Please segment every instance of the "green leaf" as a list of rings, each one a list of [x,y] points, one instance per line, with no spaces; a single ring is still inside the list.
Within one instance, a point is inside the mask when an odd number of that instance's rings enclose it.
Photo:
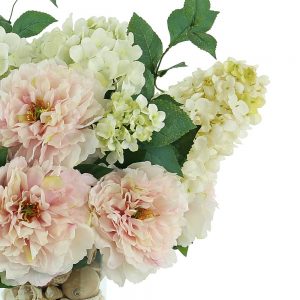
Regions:
[[[167,95],[162,95],[157,98],[151,101],[158,106],[158,110],[166,112],[165,127],[159,132],[155,132],[152,137],[151,141],[145,144],[146,147],[160,147],[165,146],[171,144],[179,139],[191,130],[196,128],[196,127],[191,120],[187,114],[181,109],[179,105],[171,96]]]
[[[10,33],[12,31],[12,27],[11,23],[0,15],[0,26],[3,27],[6,32],[6,33]]]
[[[12,286],[8,286],[4,284],[1,282],[0,283],[0,289],[3,289],[12,288]]]
[[[7,162],[8,148],[2,147],[0,147],[0,167],[4,166],[6,163]]]
[[[3,275],[5,275],[5,272],[1,272],[3,273],[0,273],[0,289],[3,289],[12,288],[12,286],[9,286],[3,283],[2,284],[1,277]]]
[[[154,81],[154,76],[149,69],[145,69],[144,75],[145,79],[145,84],[141,92],[141,94],[145,96],[148,100],[151,100],[153,98],[155,90]]]
[[[82,260],[77,263],[78,264],[73,265],[73,270],[81,269],[82,268],[88,265],[87,262],[87,257],[84,257]]]
[[[124,163],[122,164],[117,163],[116,166],[121,168],[125,168],[134,163],[140,162],[145,160],[146,150],[144,149],[139,148],[139,150],[135,152],[133,152],[128,149],[127,148],[124,152]]]
[[[186,63],[184,62],[180,62],[182,63],[179,63],[167,69],[159,71],[158,74],[159,77],[162,77],[169,71],[176,68],[187,67]]]
[[[87,257],[84,257],[82,260],[77,263],[78,264],[73,265],[73,270],[81,269],[82,268],[88,266],[87,260],[88,261]],[[101,254],[99,250],[97,250],[97,252],[94,262],[98,263],[100,267],[102,259],[102,258]]]
[[[180,251],[182,255],[184,255],[186,258],[188,254],[189,247],[175,246],[174,249]]]
[[[188,40],[188,32],[190,27],[192,23],[192,19],[185,13],[184,9],[178,9],[174,11],[173,11],[169,17],[168,20],[168,27],[170,35],[170,46],[173,46],[177,44]]]
[[[124,164],[117,164],[117,167],[125,168],[134,163],[145,161],[149,161],[153,164],[159,165],[165,168],[168,172],[179,174],[177,175],[182,176],[181,167],[177,159],[177,155],[175,147],[173,145],[169,145],[162,147],[157,148],[153,147],[148,147],[144,144],[141,144],[139,150],[135,152],[131,152],[129,149],[124,152]]]
[[[21,37],[25,37],[25,38],[37,35],[38,34],[43,31],[46,27],[53,23],[57,21],[57,20],[50,15],[46,13],[35,11],[27,11],[19,17],[16,21],[13,26],[13,32],[18,34]]]
[[[115,94],[115,90],[109,90],[105,93],[104,98],[105,99],[111,99],[111,98],[113,94],[114,92]]]
[[[194,14],[194,25],[201,27],[201,32],[206,32],[211,29],[219,12],[211,10],[210,9],[211,5],[209,0],[186,0],[184,8],[186,12],[190,14]],[[194,12],[191,11],[194,9]]]
[[[133,33],[134,35],[135,44],[139,45],[143,51],[143,55],[140,59],[141,62],[145,64],[146,68],[150,70],[154,74],[156,68],[159,61],[162,56],[163,52],[163,46],[161,41],[157,34],[153,30],[149,24],[143,19],[135,13],[134,13],[129,23],[128,31]]]
[[[214,23],[219,12],[217,11],[210,10],[210,1],[208,0],[186,0],[184,6],[184,10],[187,16],[188,15],[191,19],[192,17],[192,26],[190,27],[194,28],[197,27],[197,31],[205,33],[211,29]]]
[[[149,161],[153,164],[155,165],[159,165],[163,167],[169,172],[179,174],[177,175],[182,176],[182,172],[176,156],[175,149],[172,145],[167,145],[167,146],[156,148],[147,148],[145,157],[145,161]]]
[[[176,152],[176,153],[179,165],[182,167],[185,162],[190,151],[194,143],[194,140],[199,130],[198,126],[197,128],[193,129],[183,136],[180,139],[173,143],[174,148],[175,146]]]
[[[217,43],[216,39],[212,36],[206,33],[202,33],[197,31],[198,30],[194,29],[189,32],[189,37],[192,43],[201,49],[207,52],[213,56],[215,59],[216,57],[216,49]]]
[[[57,0],[49,0],[57,7],[58,7],[57,4]]]
[[[198,31],[206,32],[210,30],[212,27],[219,13],[218,11],[213,11],[209,10],[206,14],[199,16],[196,22],[197,25],[194,26],[195,29],[196,27]]]
[[[168,20],[168,26],[170,34],[170,46],[173,46],[181,42],[189,40],[203,50],[206,51],[215,57],[215,53],[216,41],[211,35],[206,34],[212,27],[214,23],[219,12],[210,10],[210,0],[186,0],[183,8],[174,11],[170,16]]]
[[[75,167],[75,169],[79,170],[82,174],[84,173],[88,173],[92,175],[96,178],[99,179],[109,173],[113,171],[113,169],[102,166],[91,164],[81,164]]]
[[[184,7],[182,8],[186,15],[189,20],[193,23],[195,19],[195,14],[198,12],[196,12],[198,5],[197,7],[197,2],[198,0],[185,0],[184,5]],[[207,2],[207,0],[199,0],[201,1],[204,2],[202,3]],[[203,7],[202,8],[203,10]],[[206,9],[207,11],[207,8]]]

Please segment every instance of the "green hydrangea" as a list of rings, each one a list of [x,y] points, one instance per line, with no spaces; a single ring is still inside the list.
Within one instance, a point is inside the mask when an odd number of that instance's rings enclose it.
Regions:
[[[8,72],[19,67],[22,64],[31,62],[32,48],[24,38],[20,38],[17,34],[13,33],[7,33],[0,25],[0,78],[8,74]]]
[[[107,161],[109,164],[113,164],[118,161],[122,164],[124,161],[123,150],[128,149],[133,152],[138,151],[138,142],[150,141],[153,133],[161,130],[164,126],[165,112],[159,111],[155,104],[149,104],[146,98],[141,95],[135,100],[130,96],[116,91],[112,96],[111,100],[107,102],[106,112],[104,116],[94,128],[100,144],[100,151],[103,156],[106,152],[110,152],[107,157]]]

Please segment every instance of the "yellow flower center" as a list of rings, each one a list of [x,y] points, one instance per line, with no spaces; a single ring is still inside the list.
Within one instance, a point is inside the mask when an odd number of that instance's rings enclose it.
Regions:
[[[40,211],[39,204],[37,203],[30,203],[30,200],[27,200],[23,202],[21,208],[22,217],[22,221],[25,221],[31,223],[33,218],[35,217],[39,217],[40,215]]]
[[[25,115],[22,115],[18,116],[20,122],[34,122],[39,121],[42,113],[51,111],[51,106],[49,102],[45,103],[42,99],[37,99],[35,103],[31,103]]]
[[[155,215],[151,209],[138,208],[136,214],[134,216],[135,219],[144,220],[148,219],[156,217],[155,216]]]

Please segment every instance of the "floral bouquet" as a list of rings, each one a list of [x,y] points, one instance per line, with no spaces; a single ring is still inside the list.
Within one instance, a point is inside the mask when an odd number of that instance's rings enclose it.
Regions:
[[[161,69],[162,60],[171,48],[180,43],[188,41],[215,57],[216,39],[208,33],[219,13],[211,10],[209,0],[186,0],[183,8],[175,10],[168,19],[170,42],[165,51],[161,40],[145,20],[135,13],[129,23],[121,23],[114,18],[94,17],[87,20],[81,19],[74,22],[70,16],[62,26],[31,40],[25,39],[38,34],[56,20],[48,14],[35,11],[26,11],[14,23],[0,16],[0,263],[1,287],[5,288],[4,299],[96,299],[101,299],[100,282],[104,276],[122,286],[126,280],[137,283],[159,269],[172,266],[176,261],[177,250],[186,256],[189,247],[196,238],[205,238],[216,206],[214,198],[214,184],[221,159],[232,153],[234,147],[246,133],[250,126],[260,122],[258,110],[264,103],[266,77],[259,77],[254,67],[233,59],[217,63],[207,70],[199,69],[189,77],[164,91],[158,87],[158,79],[173,69],[187,66],[183,61],[166,69]]]

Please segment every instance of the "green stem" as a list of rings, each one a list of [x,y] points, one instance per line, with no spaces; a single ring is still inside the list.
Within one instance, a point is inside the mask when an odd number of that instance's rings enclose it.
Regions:
[[[17,5],[18,0],[15,0],[15,1],[12,7],[9,19],[9,22],[11,22],[11,21],[13,14],[16,3]]]
[[[172,46],[169,45],[167,49],[164,52],[161,57],[155,70],[154,79],[154,84],[157,90],[158,90],[163,93],[165,92],[165,91],[159,88],[157,84],[158,73],[162,62],[163,60],[163,59],[168,52],[171,48]]]

